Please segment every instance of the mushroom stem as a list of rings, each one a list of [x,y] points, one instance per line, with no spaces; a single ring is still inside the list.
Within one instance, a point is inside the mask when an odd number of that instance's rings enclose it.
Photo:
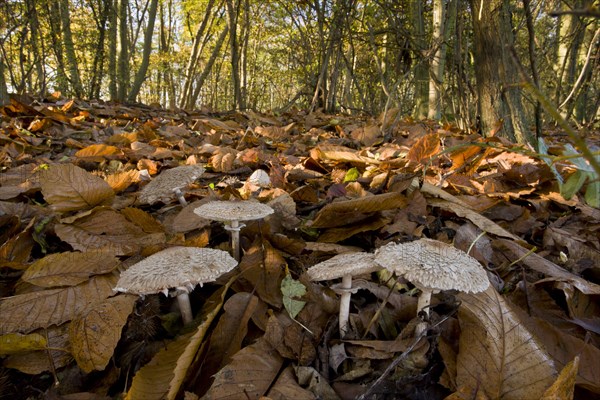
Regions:
[[[417,306],[417,313],[421,311],[425,313],[428,318],[429,316],[429,306],[431,302],[431,298],[433,290],[432,289],[419,287],[421,291],[421,293],[418,299]]]
[[[188,205],[187,201],[186,201],[180,188],[174,188],[173,191],[181,205],[185,207],[186,206]]]
[[[184,291],[177,295],[177,299],[184,325],[186,325],[193,320],[193,316],[188,292]]]
[[[225,225],[225,229],[231,231],[231,243],[233,256],[236,261],[240,262],[240,230],[246,225],[241,224],[236,220],[232,220],[229,225],[227,224]]]
[[[342,293],[340,300],[339,323],[340,338],[344,337],[348,330],[348,325],[350,304],[352,284],[352,274],[347,274],[342,277],[342,284],[340,288]]]

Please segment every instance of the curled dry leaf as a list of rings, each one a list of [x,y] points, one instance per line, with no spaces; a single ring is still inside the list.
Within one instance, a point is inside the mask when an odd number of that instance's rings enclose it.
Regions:
[[[0,314],[2,318],[0,322],[0,334],[15,332],[27,333],[39,328],[46,328],[52,325],[59,325],[76,317],[103,300],[114,294],[112,289],[118,280],[112,275],[100,275],[76,286],[59,289],[52,289],[17,295],[0,300]]]
[[[105,251],[92,251],[82,252],[68,252],[51,254],[35,262],[26,270],[22,276],[22,280],[37,286],[47,287],[68,286],[73,286],[87,281],[90,276],[104,274],[110,272],[115,269],[119,261],[111,252]]]
[[[53,210],[61,212],[73,211],[91,208],[98,205],[106,204],[110,204],[114,197],[114,193],[111,187],[101,178],[88,172],[83,169],[71,164],[58,164],[50,166],[47,170],[40,171],[40,182],[44,198],[51,206]]]
[[[356,199],[331,203],[322,208],[317,214],[311,226],[313,228],[327,228],[336,227],[348,224],[348,220],[359,213],[367,214],[389,209],[402,208],[406,206],[408,202],[405,196],[398,192],[394,192],[377,195],[364,197]]]
[[[214,171],[219,172],[226,172],[231,171],[234,167],[234,162],[238,153],[237,150],[227,147],[221,147],[215,151],[213,155],[210,159],[210,163],[212,166]]]
[[[493,399],[511,400],[536,399],[555,381],[556,371],[553,361],[537,341],[521,322],[506,302],[491,286],[486,291],[475,294],[459,294],[462,304],[459,310],[459,319],[461,330],[457,360],[457,373],[456,382],[459,387],[465,385],[473,388],[477,387]]]
[[[284,275],[284,269],[287,263],[279,251],[274,248],[265,240],[257,239],[242,258],[239,267],[242,272],[241,278],[245,279],[251,284],[259,298],[267,303],[276,307],[281,307],[283,299],[280,289],[280,285]]]
[[[70,324],[69,331],[72,353],[78,365],[84,372],[88,373],[94,370],[103,370],[108,363],[121,336],[121,332],[132,310],[138,296],[122,294],[108,299],[96,305],[85,313],[75,318]]]

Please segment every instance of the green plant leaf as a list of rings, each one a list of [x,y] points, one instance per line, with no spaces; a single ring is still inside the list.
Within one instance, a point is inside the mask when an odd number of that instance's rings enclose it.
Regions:
[[[588,205],[596,208],[600,208],[600,181],[589,182],[585,194],[585,200]]]
[[[561,194],[564,199],[568,200],[576,193],[580,190],[588,176],[588,174],[580,170],[578,170],[570,176],[564,184],[560,187]]]
[[[283,296],[283,304],[291,318],[295,318],[297,315],[303,308],[306,302],[294,299],[294,297],[299,297],[303,296],[306,292],[306,288],[303,284],[298,281],[294,280],[288,273],[284,278],[281,283],[281,289]]]
[[[344,183],[349,182],[353,182],[357,180],[359,178],[360,174],[357,168],[355,167],[351,167],[346,173],[343,181]]]

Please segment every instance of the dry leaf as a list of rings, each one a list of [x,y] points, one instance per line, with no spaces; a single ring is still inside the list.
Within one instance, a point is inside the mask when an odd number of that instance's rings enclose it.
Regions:
[[[411,147],[405,158],[411,161],[427,164],[431,158],[438,154],[440,147],[440,139],[439,134],[435,133],[426,135],[418,139]]]
[[[101,162],[107,159],[112,159],[117,158],[123,156],[123,152],[118,148],[114,146],[102,144],[94,144],[86,147],[80,150],[75,153],[75,157],[87,159],[89,161]]]
[[[57,164],[49,167],[49,169],[40,171],[40,182],[44,199],[50,204],[52,209],[56,211],[63,212],[72,211],[91,208],[98,205],[111,203],[114,197],[114,193],[111,187],[101,178],[90,173],[83,169],[71,164]]]
[[[68,243],[75,249],[81,251],[87,251],[91,249],[104,249],[112,251],[116,256],[137,254],[143,247],[165,243],[165,233],[148,233],[128,220],[122,214],[110,209],[100,208],[94,210],[88,215],[78,219],[72,224],[55,224],[55,232],[64,241]]]
[[[90,276],[104,274],[110,272],[115,269],[120,261],[113,254],[107,251],[88,251],[86,252],[75,252],[55,253],[38,260],[29,267],[22,276],[22,280],[37,286],[45,287],[72,286],[77,285],[88,280]]]
[[[39,328],[46,328],[52,325],[59,325],[76,317],[103,300],[114,294],[112,289],[116,284],[117,280],[114,275],[103,275],[92,278],[86,282],[76,286],[59,289],[52,289],[17,295],[0,300],[0,314],[2,318],[0,322],[0,334],[15,332],[27,333]]]
[[[509,400],[539,399],[541,395],[554,381],[556,373],[552,360],[517,317],[503,298],[491,286],[485,292],[474,294],[459,294],[462,304],[459,310],[459,319],[461,330],[457,360],[457,376],[456,381],[458,386],[478,387],[492,399]]]
[[[194,332],[180,336],[174,341],[168,344],[165,349],[156,354],[152,360],[138,371],[133,379],[131,387],[127,393],[125,400],[161,400],[165,399],[170,400],[175,399],[203,341],[205,336],[213,321],[221,309],[227,291],[233,281],[237,277],[233,277],[227,284],[213,294],[205,303],[196,320],[202,321]]]
[[[265,394],[272,385],[278,375],[284,360],[269,344],[263,337],[254,343],[242,349],[234,356],[232,361],[215,375],[215,381],[204,397],[207,400],[238,399],[243,394],[242,398],[256,399]]]
[[[564,367],[556,380],[540,399],[541,400],[573,400],[575,383],[579,365],[579,356],[577,356]]]
[[[245,254],[240,262],[239,267],[242,272],[241,277],[246,280],[251,284],[259,298],[269,304],[278,307],[282,307],[282,294],[280,290],[280,285],[283,278],[286,262],[282,255],[265,240],[261,240],[259,236],[252,246]]]
[[[33,333],[26,335],[15,333],[0,335],[0,356],[3,356],[37,350],[44,350],[47,346],[47,341],[45,337],[37,333]]]
[[[107,365],[121,336],[121,332],[133,308],[138,296],[122,294],[105,300],[71,321],[69,332],[72,352],[78,365],[84,372],[88,373],[94,370],[103,370]]]
[[[6,358],[3,362],[4,367],[18,370],[24,373],[34,375],[64,367],[72,362],[73,358],[68,350],[70,349],[68,330],[69,324],[64,324],[60,326],[52,326],[35,332],[47,339],[47,344],[50,350],[44,350],[12,355]],[[52,366],[50,363],[50,358],[52,361]]]
[[[362,156],[356,153],[358,152],[344,146],[326,145],[319,145],[310,151],[311,157],[316,160],[346,162],[364,164],[380,164],[379,160],[372,158]]]
[[[311,226],[313,228],[327,228],[336,227],[349,224],[349,222],[356,221],[355,215],[360,214],[366,214],[389,209],[402,208],[407,205],[407,200],[405,196],[398,192],[392,192],[383,194],[364,197],[356,199],[331,203],[322,208],[317,214]],[[359,219],[364,219],[365,217]]]
[[[219,172],[226,172],[231,171],[234,167],[234,162],[236,158],[238,151],[232,148],[228,147],[219,147],[210,159],[210,163],[212,166],[214,171]]]
[[[289,366],[282,371],[277,380],[269,390],[267,394],[267,398],[274,400],[286,400],[290,399],[299,400],[316,400],[317,398],[313,393],[301,387],[298,383],[293,370],[293,366]]]

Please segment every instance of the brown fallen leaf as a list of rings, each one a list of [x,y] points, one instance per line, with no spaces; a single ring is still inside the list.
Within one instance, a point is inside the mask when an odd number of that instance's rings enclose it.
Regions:
[[[539,400],[572,400],[574,395],[575,381],[577,375],[579,363],[579,356],[577,356],[564,367],[556,380],[548,390],[543,395]]]
[[[121,332],[138,297],[133,295],[121,294],[99,303],[85,313],[75,318],[69,326],[69,334],[72,353],[79,367],[86,373],[96,370],[101,371],[106,367],[112,356],[115,348],[121,336]]]
[[[117,281],[116,276],[111,274],[96,276],[85,282],[76,286],[58,289],[51,289],[22,294],[0,299],[0,314],[2,318],[0,322],[0,334],[15,332],[27,333],[39,328],[46,328],[52,325],[59,325],[76,317],[113,294],[113,288]]]
[[[427,164],[431,158],[438,154],[440,147],[440,137],[438,133],[433,133],[424,136],[418,139],[411,147],[407,155],[406,154],[406,159],[419,163]]]
[[[50,204],[52,209],[59,212],[73,211],[92,208],[97,205],[110,204],[114,197],[114,192],[107,182],[101,178],[90,173],[83,169],[71,164],[56,164],[51,166],[46,170],[40,171],[40,182],[44,199]]]
[[[110,251],[88,251],[86,252],[68,252],[51,254],[38,260],[27,269],[22,276],[23,280],[32,284],[43,287],[74,286],[84,282],[88,280],[90,276],[108,273],[117,267],[119,261]]]
[[[368,196],[356,199],[336,202],[331,203],[323,207],[316,215],[311,225],[312,228],[331,228],[345,225],[354,220],[353,216],[357,214],[366,214],[396,208],[404,208],[407,204],[406,196],[398,192],[392,192],[383,194]]]
[[[301,387],[297,381],[292,366],[287,366],[280,374],[276,381],[267,393],[267,398],[274,400],[286,400],[290,399],[299,400],[316,400],[317,398],[313,393]]]
[[[257,399],[265,394],[274,383],[279,373],[284,360],[271,346],[263,337],[254,343],[244,348],[234,355],[233,360],[216,374],[214,383],[204,397],[207,400],[236,399],[242,397],[252,399]]]
[[[240,262],[239,267],[241,271],[241,278],[247,281],[251,284],[248,291],[254,290],[258,297],[265,302],[276,307],[281,307],[283,299],[280,287],[281,282],[284,276],[284,271],[287,264],[281,253],[271,246],[269,242],[258,237],[243,256]]]
[[[556,371],[552,360],[532,335],[523,325],[506,301],[491,286],[486,291],[475,294],[459,294],[462,304],[459,310],[459,319],[461,330],[457,360],[457,385],[480,389],[489,397],[493,399],[515,400],[538,399],[555,379]]]
[[[123,156],[123,152],[118,148],[114,146],[110,145],[102,144],[92,144],[80,150],[75,153],[75,157],[86,160],[86,161],[101,162],[107,159],[112,159],[119,158]]]

